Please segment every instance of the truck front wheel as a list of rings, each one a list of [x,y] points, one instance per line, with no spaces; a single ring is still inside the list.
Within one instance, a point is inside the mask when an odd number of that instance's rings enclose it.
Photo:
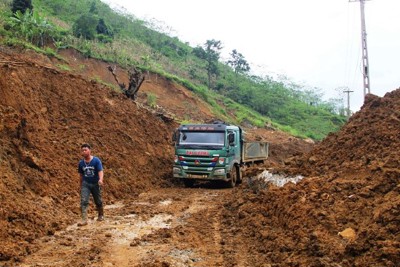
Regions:
[[[238,176],[237,167],[235,166],[233,166],[230,172],[230,179],[227,184],[229,188],[234,188],[236,185]]]

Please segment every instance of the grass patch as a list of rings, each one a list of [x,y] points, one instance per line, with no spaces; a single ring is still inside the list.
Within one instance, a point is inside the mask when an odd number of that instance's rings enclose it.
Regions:
[[[57,64],[57,67],[62,70],[67,71],[71,71],[72,69],[71,70],[70,66],[63,64]]]
[[[147,98],[147,103],[150,107],[155,108],[157,105],[157,97],[156,95],[152,93],[148,93]]]

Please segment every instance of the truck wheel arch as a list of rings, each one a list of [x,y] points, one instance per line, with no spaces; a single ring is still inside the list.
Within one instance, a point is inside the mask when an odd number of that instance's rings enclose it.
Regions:
[[[235,187],[238,182],[238,178],[240,174],[240,169],[238,164],[233,164],[233,165],[229,173],[229,178],[230,178],[228,182],[227,183],[228,187],[233,188]]]

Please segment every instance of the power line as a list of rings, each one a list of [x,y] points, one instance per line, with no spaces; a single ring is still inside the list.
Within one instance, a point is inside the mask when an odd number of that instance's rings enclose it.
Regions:
[[[369,70],[368,53],[367,46],[367,37],[365,19],[364,5],[366,0],[349,0],[349,2],[360,2],[361,18],[361,27],[362,47],[362,51],[363,71],[363,77],[364,97],[366,96],[364,95],[371,93],[370,91]]]

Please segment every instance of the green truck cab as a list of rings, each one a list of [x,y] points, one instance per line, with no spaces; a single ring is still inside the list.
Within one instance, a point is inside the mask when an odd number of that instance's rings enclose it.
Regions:
[[[173,172],[174,177],[183,180],[185,186],[191,187],[196,180],[225,181],[229,187],[233,187],[242,180],[242,169],[246,164],[263,161],[268,158],[268,143],[262,142],[248,142],[244,141],[244,133],[240,127],[226,124],[222,122],[217,122],[212,124],[193,124],[181,125],[174,133],[173,138],[175,149],[175,154]]]

